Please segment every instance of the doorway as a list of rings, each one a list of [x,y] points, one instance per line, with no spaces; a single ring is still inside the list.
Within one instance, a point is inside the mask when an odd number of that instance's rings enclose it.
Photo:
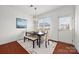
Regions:
[[[63,17],[59,17],[59,34],[58,32],[59,36],[59,41],[71,44],[73,44],[73,35],[74,33],[72,27],[73,29],[73,20],[71,16],[61,16]]]

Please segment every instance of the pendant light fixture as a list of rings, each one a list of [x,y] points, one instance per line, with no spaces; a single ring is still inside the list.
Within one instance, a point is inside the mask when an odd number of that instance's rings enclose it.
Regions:
[[[32,17],[34,25],[34,30],[38,29],[37,28],[37,17],[36,12],[37,8],[33,5],[30,5],[30,7],[32,7],[34,11],[33,12],[33,16]]]

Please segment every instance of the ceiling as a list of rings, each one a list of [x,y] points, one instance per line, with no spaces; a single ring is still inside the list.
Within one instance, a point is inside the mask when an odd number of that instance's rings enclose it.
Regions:
[[[33,7],[30,7],[30,5],[10,5],[8,6],[16,9],[14,10],[19,10],[20,11],[28,14],[29,15],[34,15],[34,8],[36,7],[37,8],[36,11],[36,15],[39,15],[44,13],[55,9],[62,6],[63,5],[33,5]]]

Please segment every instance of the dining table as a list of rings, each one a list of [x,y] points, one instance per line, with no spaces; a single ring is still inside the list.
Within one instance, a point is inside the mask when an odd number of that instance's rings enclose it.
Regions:
[[[47,33],[43,32],[39,31],[40,32],[34,31],[30,31],[32,32],[26,32],[29,34],[38,36],[37,37],[37,44],[39,47],[40,49],[41,43],[41,37],[45,35]]]
[[[33,32],[35,33],[33,34],[38,36],[37,43],[37,44],[39,47],[40,49],[41,43],[41,37],[45,35],[45,33],[43,32]]]

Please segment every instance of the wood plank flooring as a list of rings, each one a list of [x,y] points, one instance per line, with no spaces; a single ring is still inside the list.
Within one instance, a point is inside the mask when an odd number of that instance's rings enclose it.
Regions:
[[[65,43],[59,42],[57,42],[57,45],[53,53],[56,54],[77,54],[78,53],[76,49],[73,45]]]
[[[0,46],[0,54],[28,54],[28,52],[17,42],[15,41],[13,42],[1,45]]]
[[[1,45],[0,46],[0,54],[29,54],[28,51],[27,51],[17,42],[15,41],[13,42]],[[57,42],[57,45],[53,53],[56,54],[77,54],[77,51],[73,45],[67,44],[61,42]]]

